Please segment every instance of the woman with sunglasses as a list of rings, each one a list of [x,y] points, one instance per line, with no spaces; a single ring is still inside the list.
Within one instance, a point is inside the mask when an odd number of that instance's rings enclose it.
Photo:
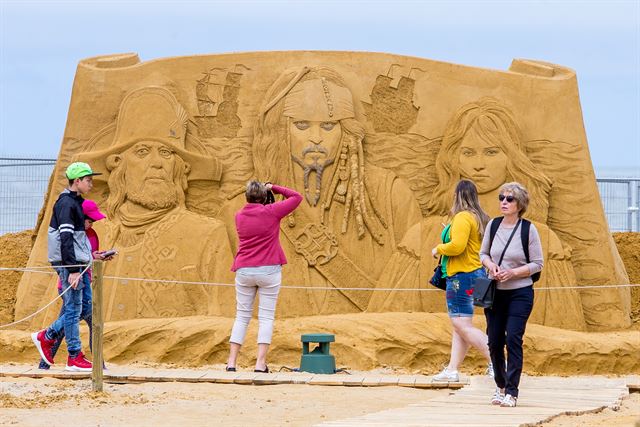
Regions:
[[[442,372],[433,377],[434,381],[459,382],[458,367],[466,356],[468,349],[472,346],[479,350],[489,363],[488,371],[491,372],[490,358],[487,343],[487,335],[472,325],[473,309],[473,283],[477,277],[486,277],[479,256],[482,234],[489,217],[480,207],[477,189],[473,182],[465,179],[459,181],[455,189],[453,205],[450,212],[451,222],[443,230],[441,236],[443,243],[432,249],[432,257],[442,256],[441,262],[443,274],[446,279],[446,294],[447,310],[453,327],[450,360]]]
[[[528,223],[528,262],[523,246],[522,228],[527,221],[522,218],[529,204],[529,194],[525,187],[516,182],[502,184],[498,197],[503,217],[492,219],[486,227],[480,253],[480,259],[489,272],[489,276],[497,281],[493,307],[485,309],[489,342],[489,348],[494,369],[494,379],[497,386],[491,404],[515,408],[519,392],[518,388],[523,365],[523,337],[528,319],[533,308],[534,296],[532,275],[541,271],[543,266],[543,253],[538,232],[534,224]],[[491,240],[491,226],[496,221],[501,221]],[[505,371],[505,344],[507,348],[507,365]]]

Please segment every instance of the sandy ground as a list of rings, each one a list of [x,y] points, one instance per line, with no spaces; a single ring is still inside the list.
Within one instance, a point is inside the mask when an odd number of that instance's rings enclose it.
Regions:
[[[325,421],[357,416],[376,411],[404,406],[449,393],[445,390],[424,390],[400,387],[384,387],[358,388],[299,385],[280,385],[258,386],[223,384],[155,383],[119,385],[105,384],[105,393],[92,393],[89,380],[67,381],[48,379],[37,380],[0,378],[0,425],[33,426],[51,427],[68,425],[89,426],[185,426],[214,425],[237,426],[306,426]]]
[[[74,380],[0,378],[0,425],[34,426],[52,427],[70,425],[97,426],[141,426],[210,425],[243,426],[253,425],[268,426],[309,426],[320,422],[347,418],[426,401],[432,398],[446,396],[450,390],[429,390],[400,387],[337,387],[298,385],[279,385],[259,386],[197,383],[173,383],[105,384],[104,393],[92,393],[90,380]],[[605,409],[597,413],[558,416],[542,426],[552,427],[595,426],[633,426],[640,421],[640,393],[633,393],[623,400],[619,410]]]
[[[633,393],[623,400],[619,410],[615,410],[607,408],[597,413],[572,416],[564,415],[553,419],[549,422],[540,425],[544,427],[574,427],[578,426],[585,427],[610,427],[614,426],[619,427],[640,427],[640,393]]]
[[[406,370],[410,373],[434,374],[448,361],[451,338],[451,326],[446,313],[358,313],[352,314],[304,317],[276,321],[268,362],[274,366],[299,367],[301,352],[300,334],[320,331],[334,334],[336,339],[329,349],[336,359],[337,366],[366,371],[386,367]],[[166,319],[140,319],[106,323],[104,338],[104,352],[106,361],[122,365],[141,362],[172,363],[179,367],[195,367],[225,363],[229,349],[229,336],[234,319],[201,316]],[[640,359],[637,354],[640,344],[640,329],[611,332],[578,332],[529,324],[524,339],[524,372],[531,375],[623,375],[640,373]],[[39,358],[28,331],[0,330],[0,362],[33,363]],[[252,321],[239,360],[240,367],[248,367],[255,363],[257,332],[257,321]],[[486,361],[476,350],[471,350],[460,369],[466,374],[478,374],[484,372]],[[474,316],[473,323],[482,330],[486,329],[484,317]],[[89,355],[87,328],[82,324],[84,350]],[[60,364],[66,360],[62,353],[55,358]]]

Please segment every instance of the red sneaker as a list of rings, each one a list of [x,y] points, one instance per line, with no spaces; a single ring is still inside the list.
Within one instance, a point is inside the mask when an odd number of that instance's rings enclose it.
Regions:
[[[92,371],[92,363],[88,360],[87,360],[82,352],[79,352],[75,358],[68,357],[67,365],[64,369],[68,371],[87,372]]]
[[[56,340],[50,340],[46,338],[45,334],[46,330],[40,330],[42,331],[32,333],[31,337],[34,344],[38,350],[43,360],[49,365],[53,365],[54,361],[52,355],[52,347]]]

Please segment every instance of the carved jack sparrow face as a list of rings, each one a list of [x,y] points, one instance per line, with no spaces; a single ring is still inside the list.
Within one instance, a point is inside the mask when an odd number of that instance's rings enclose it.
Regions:
[[[156,141],[140,141],[124,153],[122,157],[126,165],[126,175],[127,199],[146,208],[151,210],[168,208],[177,204],[176,185],[173,181],[173,174],[175,166],[175,154],[168,146]]]
[[[297,119],[290,120],[290,134],[292,158],[304,171],[304,185],[307,201],[314,207],[318,201],[321,191],[322,176],[325,167],[333,163],[336,152],[339,148],[342,135],[341,124],[337,121],[316,121]],[[316,174],[315,187],[311,189],[309,185],[309,179],[312,172]]]

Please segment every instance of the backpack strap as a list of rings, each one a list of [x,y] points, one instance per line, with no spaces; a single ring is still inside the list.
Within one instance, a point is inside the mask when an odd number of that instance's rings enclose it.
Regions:
[[[524,253],[527,264],[530,262],[529,253],[529,234],[530,230],[531,222],[525,219],[522,219],[521,230],[521,240]]]
[[[529,253],[529,234],[531,222],[525,219],[522,219],[521,232],[521,238],[523,250],[527,264],[530,262]],[[537,282],[540,278],[541,272],[537,272],[531,276],[533,283]]]
[[[492,220],[490,231],[490,243],[489,250],[491,249],[492,245],[494,239],[498,229],[504,217],[497,217]]]

